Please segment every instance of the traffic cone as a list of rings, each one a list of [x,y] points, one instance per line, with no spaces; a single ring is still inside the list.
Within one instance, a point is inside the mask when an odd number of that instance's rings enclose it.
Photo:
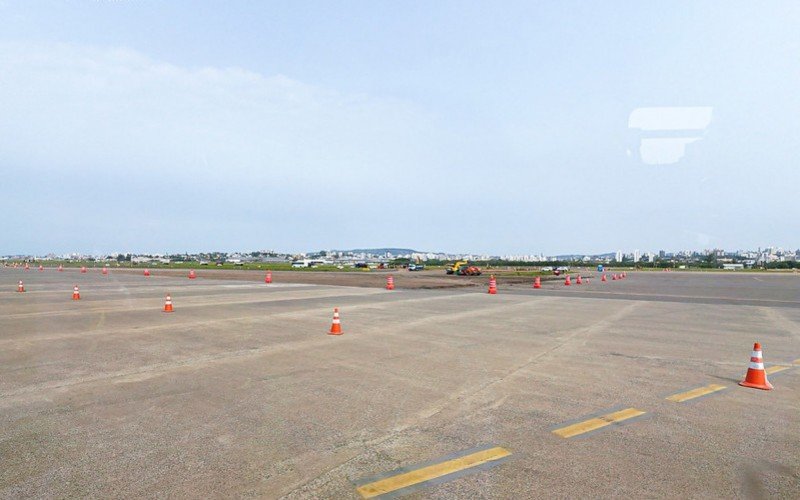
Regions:
[[[24,270],[27,271],[31,270],[30,269],[30,267],[28,263],[26,262],[24,266]],[[16,265],[15,266],[16,268]]]
[[[73,289],[72,300],[80,300],[80,295],[79,288],[76,284]]]
[[[196,278],[196,274],[194,270],[193,269],[189,271],[188,278],[190,279],[194,279]]]
[[[394,280],[393,276],[391,275],[389,275],[388,277],[387,275],[386,290],[393,290],[395,289]]]
[[[763,362],[762,349],[760,343],[756,342],[754,345],[750,360],[749,367],[744,380],[738,384],[741,386],[755,388],[765,390],[772,390],[773,388],[772,384],[768,381]]]
[[[489,284],[488,293],[491,294],[497,294],[497,284],[496,279],[492,274],[490,277]]]
[[[266,275],[265,276],[265,284],[271,284],[272,282],[272,275],[271,271],[267,271]]]
[[[583,281],[581,275],[578,275],[577,279],[576,280],[576,284],[579,285],[583,284]]]
[[[104,275],[108,275],[108,268],[104,266],[101,270],[101,274]]]
[[[18,283],[18,287],[17,291],[21,293],[25,292],[25,291],[22,279],[21,281],[20,279]]]
[[[331,328],[328,335],[342,335],[342,333],[339,315],[339,307],[333,309],[334,310]]]
[[[42,265],[39,265],[38,269],[41,273],[44,269]]]
[[[86,272],[87,274],[87,268],[84,266],[82,266],[80,272],[85,274]]]
[[[612,276],[612,280],[617,280],[618,278],[617,279],[617,274],[613,274]]]
[[[623,279],[627,277],[626,271],[625,273],[623,270],[621,277],[622,279],[623,277]]]
[[[145,277],[149,277],[151,274],[149,270],[150,269],[145,269],[143,273],[143,274]]]
[[[533,288],[536,289],[540,289],[541,287],[541,280],[539,276],[537,276],[534,281]]]
[[[59,265],[57,270],[59,271],[57,272],[63,272],[63,266],[61,265]]]
[[[168,313],[173,312],[173,306],[171,296],[170,294],[166,294],[165,302],[163,312],[167,312]]]
[[[601,279],[602,282],[607,282],[607,278],[605,273],[603,273]]]
[[[571,283],[571,279],[570,275],[567,275],[564,284],[565,286],[569,286],[573,283]]]

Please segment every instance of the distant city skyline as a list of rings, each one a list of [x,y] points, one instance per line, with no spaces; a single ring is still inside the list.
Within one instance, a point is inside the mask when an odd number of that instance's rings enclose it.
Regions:
[[[509,1],[496,4],[453,2],[231,2],[204,5],[180,0],[173,2],[0,2],[0,205],[3,215],[0,252],[176,252],[273,246],[296,252],[317,248],[369,247],[376,243],[489,254],[614,252],[618,249],[754,248],[766,241],[792,248],[800,246],[797,153],[800,148],[800,74],[798,70],[800,3],[787,1],[557,3]]]
[[[284,256],[302,256],[323,254],[336,255],[394,256],[398,257],[413,256],[423,256],[427,258],[448,259],[468,258],[478,260],[487,260],[493,258],[512,261],[544,261],[558,259],[578,259],[590,257],[618,262],[631,261],[635,263],[701,255],[714,255],[718,257],[735,256],[742,258],[755,259],[766,256],[786,257],[793,261],[800,259],[800,248],[795,249],[772,246],[767,246],[754,249],[738,249],[734,250],[716,249],[684,249],[675,251],[655,250],[641,251],[637,249],[629,252],[618,250],[614,252],[546,254],[540,253],[506,254],[471,252],[459,252],[425,251],[407,248],[381,247],[358,249],[322,249],[299,252],[272,250],[205,251],[195,252],[113,252],[94,254],[71,252],[59,254],[55,253],[39,254],[16,254],[0,255],[0,259],[9,260],[15,258],[60,258],[73,259],[114,257],[118,256],[153,257],[162,257],[182,255],[195,256],[221,255],[232,256],[249,256],[253,254]]]

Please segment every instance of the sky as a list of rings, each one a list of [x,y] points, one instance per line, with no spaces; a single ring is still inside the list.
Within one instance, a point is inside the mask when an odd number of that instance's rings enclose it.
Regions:
[[[34,253],[175,252],[254,250],[300,251],[394,246],[420,250],[504,254],[550,254],[718,248],[733,250],[769,246],[800,248],[799,155],[800,141],[800,1],[580,2],[346,2],[0,1],[0,254]]]

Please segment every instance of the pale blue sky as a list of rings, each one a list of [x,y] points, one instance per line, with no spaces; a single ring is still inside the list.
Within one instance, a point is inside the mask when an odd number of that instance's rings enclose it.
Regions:
[[[800,150],[800,2],[474,2],[286,2],[16,2],[0,0],[0,205],[4,213],[0,254],[23,252],[179,251],[276,249],[289,251],[395,245],[426,250],[545,254],[719,247],[733,249],[770,245],[800,247],[797,157]],[[634,109],[675,107],[709,110],[712,117],[705,129],[653,131],[627,127]],[[668,112],[641,111],[657,121]]]

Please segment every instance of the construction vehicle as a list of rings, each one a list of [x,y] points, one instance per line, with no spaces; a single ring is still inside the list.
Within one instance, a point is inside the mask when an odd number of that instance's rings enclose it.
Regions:
[[[470,265],[462,265],[457,272],[458,275],[465,276],[478,276],[482,274],[481,269],[476,266]]]
[[[446,270],[446,274],[450,275],[453,274],[457,274],[460,267],[464,265],[468,265],[468,261],[457,261],[452,265],[447,267]]]
[[[466,261],[459,261],[445,269],[447,274],[453,274],[463,276],[478,276],[482,274],[481,269],[476,266],[470,264]]]

